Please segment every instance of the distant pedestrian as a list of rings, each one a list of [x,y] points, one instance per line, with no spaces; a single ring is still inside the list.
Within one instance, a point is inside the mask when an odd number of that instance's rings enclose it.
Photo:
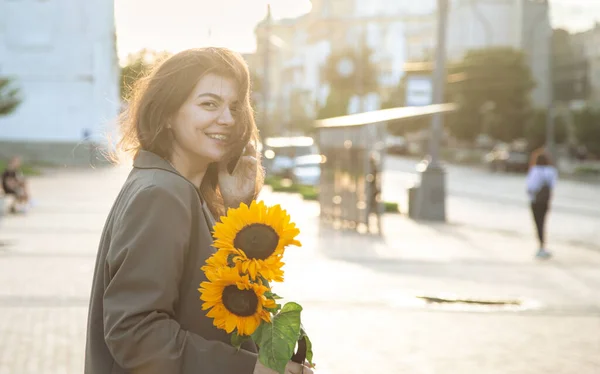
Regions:
[[[14,198],[10,208],[10,213],[25,213],[28,206],[30,196],[28,189],[27,182],[21,170],[21,161],[20,157],[16,156],[11,158],[2,174],[2,188],[5,194],[13,196]]]
[[[527,177],[527,191],[530,199],[531,207],[539,241],[539,248],[536,257],[541,258],[551,258],[551,253],[546,249],[545,232],[545,227],[546,217],[549,210],[552,197],[552,193],[556,184],[558,174],[556,168],[553,166],[549,156],[542,148],[532,153],[529,171]]]
[[[377,233],[382,236],[382,227],[381,218],[382,214],[381,199],[381,184],[380,161],[379,155],[375,153],[371,153],[369,157],[369,170],[366,179],[368,187],[368,217],[370,217],[372,213],[376,216],[377,224]],[[369,219],[366,220],[370,228]]]
[[[91,130],[86,128],[87,129],[84,129],[82,134],[84,143],[87,149],[89,158],[89,162],[91,166],[95,166],[95,145],[92,139],[92,137]]]

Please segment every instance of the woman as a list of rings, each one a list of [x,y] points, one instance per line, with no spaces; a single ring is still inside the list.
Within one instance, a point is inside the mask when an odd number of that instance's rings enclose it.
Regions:
[[[551,257],[551,253],[545,248],[545,222],[550,203],[552,192],[555,186],[557,178],[557,170],[552,165],[549,157],[542,148],[532,153],[530,164],[530,168],[527,177],[527,191],[530,199],[532,212],[537,231],[540,247],[535,257],[542,258],[547,258]]]
[[[263,175],[254,146],[257,140],[257,131],[249,101],[249,75],[247,67],[239,55],[226,49],[207,48],[184,51],[163,62],[150,76],[140,82],[129,105],[129,110],[122,123],[123,136],[119,146],[134,155],[133,168],[110,212],[101,238],[92,289],[88,321],[85,374],[145,373],[182,373],[186,374],[249,373],[260,374],[275,373],[258,362],[255,345],[247,344],[239,351],[230,345],[230,336],[224,331],[216,328],[203,310],[197,287],[206,279],[200,269],[213,252],[210,228],[227,207],[236,207],[255,198],[263,182]],[[311,373],[309,368],[289,362],[285,373]],[[233,171],[227,168],[238,158],[239,162]],[[246,152],[239,158],[242,148]]]

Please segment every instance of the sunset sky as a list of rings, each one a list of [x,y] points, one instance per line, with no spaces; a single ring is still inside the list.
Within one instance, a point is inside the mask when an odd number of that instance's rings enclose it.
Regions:
[[[184,49],[212,44],[229,47],[240,52],[252,52],[255,48],[255,40],[254,29],[257,23],[265,17],[268,0],[115,0],[115,13],[118,38],[118,53],[121,58],[144,47],[156,50],[165,50],[176,52]],[[310,0],[271,0],[273,17],[278,18],[294,17],[307,12],[311,9]],[[209,29],[213,31],[209,38]]]
[[[212,44],[229,47],[241,52],[252,52],[255,48],[254,26],[266,15],[267,0],[115,0],[115,13],[118,38],[118,53],[122,59],[130,53],[145,48],[175,52],[189,48]],[[600,0],[551,0],[553,25],[563,27],[578,31],[592,26],[595,19],[600,21]],[[271,0],[273,14],[275,18],[293,17],[308,12],[311,6],[309,0]],[[209,29],[213,31],[209,38]]]

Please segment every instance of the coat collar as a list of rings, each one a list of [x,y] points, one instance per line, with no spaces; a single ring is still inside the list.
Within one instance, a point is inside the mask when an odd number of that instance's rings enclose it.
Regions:
[[[133,163],[133,167],[141,169],[159,169],[171,172],[181,176],[181,175],[168,161],[154,153],[144,150],[140,150],[135,158]]]
[[[134,168],[143,169],[161,169],[175,174],[183,178],[194,187],[201,201],[202,208],[207,222],[210,227],[214,226],[215,220],[199,190],[187,179],[182,175],[165,159],[152,152],[144,150],[140,150],[134,160],[133,165]]]

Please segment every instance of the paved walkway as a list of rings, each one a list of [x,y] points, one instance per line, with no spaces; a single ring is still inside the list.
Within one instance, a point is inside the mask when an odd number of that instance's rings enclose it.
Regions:
[[[331,230],[318,224],[318,204],[303,202],[298,196],[265,192],[262,197],[269,203],[282,203],[291,213],[301,229],[302,248],[291,248],[287,254],[286,284],[277,285],[276,292],[300,302],[305,308],[304,323],[313,339],[318,373],[412,373],[459,374],[471,373],[504,374],[509,373],[600,374],[600,252],[562,243],[553,248],[557,258],[546,262],[535,261],[532,256],[535,246],[533,239],[517,233],[482,230],[463,225],[419,224],[398,215],[387,215],[384,224],[386,235],[381,239]],[[126,174],[122,168],[74,172],[62,171],[32,180],[32,189],[39,205],[26,216],[9,216],[0,222],[0,238],[10,245],[0,248],[0,374],[53,373],[82,373],[87,305],[98,239],[104,220]],[[416,296],[421,295],[522,300],[523,304],[519,309],[427,304]]]

